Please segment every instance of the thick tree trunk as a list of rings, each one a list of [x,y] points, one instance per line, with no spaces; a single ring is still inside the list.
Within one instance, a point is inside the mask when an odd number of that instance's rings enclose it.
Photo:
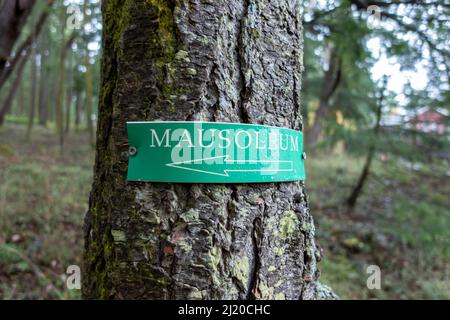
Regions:
[[[314,238],[314,223],[307,205],[307,197],[302,182],[239,185],[205,184],[141,183],[127,181],[127,121],[176,120],[191,120],[255,123],[285,127],[301,130],[300,97],[303,50],[300,1],[227,1],[103,0],[104,27],[102,72],[95,174],[89,209],[85,221],[85,243],[83,285],[83,298],[178,299],[182,298],[205,299],[314,299],[319,293],[317,262],[319,255]]]

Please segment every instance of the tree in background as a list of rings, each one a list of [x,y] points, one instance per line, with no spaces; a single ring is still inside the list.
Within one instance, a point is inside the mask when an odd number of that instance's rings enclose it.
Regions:
[[[92,68],[90,58],[89,41],[85,41],[85,53],[84,62],[85,70],[86,102],[86,114],[87,126],[89,134],[90,143],[93,147],[95,144],[94,131],[92,119],[93,113],[93,99],[92,76]],[[87,25],[89,17],[87,13],[89,2],[88,0],[85,0],[83,7],[83,21]]]

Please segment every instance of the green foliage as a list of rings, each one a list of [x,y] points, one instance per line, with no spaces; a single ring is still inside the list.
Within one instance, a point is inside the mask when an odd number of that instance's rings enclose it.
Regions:
[[[450,212],[448,208],[448,196],[450,189],[447,180],[448,163],[437,161],[412,165],[404,161],[374,159],[373,169],[359,203],[350,215],[341,202],[350,191],[363,163],[362,159],[337,151],[330,153],[320,153],[307,159],[308,172],[307,189],[310,196],[311,209],[315,217],[318,241],[324,251],[324,259],[319,265],[321,272],[321,281],[331,287],[342,299],[364,299],[371,298],[394,299],[427,299],[448,298],[450,282],[448,281],[450,273]],[[366,284],[367,276],[366,269],[367,265],[378,265],[381,269],[381,290],[368,290]]]
[[[404,90],[405,97],[402,102],[385,87],[383,95],[387,98],[383,103],[383,114],[389,114],[396,108],[400,107],[411,115],[421,107],[444,108],[448,110],[449,94],[448,78],[450,69],[449,60],[450,53],[443,39],[448,39],[448,25],[442,17],[448,14],[448,8],[432,1],[426,5],[409,3],[405,4],[383,1],[375,3],[384,14],[378,29],[368,29],[368,17],[366,7],[374,3],[349,0],[337,2],[327,2],[305,1],[304,6],[311,9],[305,15],[305,72],[303,103],[303,113],[311,126],[309,118],[318,106],[322,88],[328,80],[324,80],[325,71],[328,67],[327,57],[332,49],[336,53],[341,64],[341,76],[336,90],[329,100],[328,114],[323,121],[322,147],[331,147],[342,141],[346,143],[347,151],[360,155],[367,153],[368,148],[376,142],[382,147],[380,151],[394,154],[401,157],[420,157],[418,145],[411,142],[418,134],[423,141],[420,147],[432,147],[432,151],[444,150],[443,142],[448,142],[447,136],[431,137],[410,130],[404,125],[382,130],[381,137],[373,137],[372,130],[376,118],[378,85],[374,80],[370,70],[379,58],[378,54],[383,54],[392,61],[400,64],[402,71],[415,71],[418,65],[424,65],[429,79],[426,90],[415,90],[407,84]],[[379,52],[372,52],[368,45],[368,40],[378,40]]]

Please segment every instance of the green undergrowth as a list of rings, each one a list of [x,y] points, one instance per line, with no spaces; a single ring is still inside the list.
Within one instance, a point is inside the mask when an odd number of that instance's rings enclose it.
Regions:
[[[342,204],[356,181],[364,160],[341,153],[309,155],[307,162],[307,189],[312,213],[315,219],[317,240],[324,253],[324,259],[319,265],[322,283],[329,285],[343,299],[450,299],[450,228],[448,164],[436,161],[412,165],[393,158],[382,161],[377,157],[370,176],[355,210],[350,214]],[[0,298],[13,299],[71,299],[80,297],[80,292],[67,290],[65,284],[65,270],[70,265],[80,265],[83,242],[82,225],[87,206],[91,183],[94,152],[89,146],[87,133],[69,134],[61,154],[54,130],[40,127],[34,128],[31,141],[26,141],[26,126],[8,123],[0,129]],[[381,290],[369,290],[366,285],[368,265],[378,265],[381,270]]]
[[[0,284],[0,297],[7,299],[58,299],[79,298],[80,292],[67,290],[65,284],[65,270],[70,265],[81,265],[82,235],[81,225],[87,208],[88,193],[90,189],[93,153],[87,142],[87,134],[69,134],[66,140],[66,144],[61,155],[54,131],[38,127],[33,132],[31,142],[25,139],[25,127],[8,124],[0,129]]]
[[[411,164],[396,158],[378,157],[375,161],[363,192],[355,209],[351,212],[342,204],[356,182],[364,160],[341,153],[324,154],[308,157],[308,178],[307,185],[311,207],[316,223],[318,241],[324,251],[324,260],[320,265],[323,283],[331,286],[342,299],[365,299],[370,298],[393,299],[425,299],[450,298],[450,214],[448,196],[450,189],[448,181],[448,163],[438,160],[422,163]],[[381,290],[368,290],[366,283],[369,274],[366,272],[369,265],[378,265],[381,270]]]

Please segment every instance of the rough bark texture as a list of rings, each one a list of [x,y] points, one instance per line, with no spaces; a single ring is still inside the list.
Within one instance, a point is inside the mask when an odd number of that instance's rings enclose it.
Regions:
[[[85,222],[85,247],[83,283],[83,297],[88,298],[176,299],[313,299],[327,291],[317,283],[318,273],[316,265],[319,255],[314,239],[314,223],[307,206],[307,198],[302,182],[240,185],[147,183],[126,182],[128,144],[125,121],[190,120],[254,123],[302,129],[299,107],[303,53],[300,2],[285,0],[236,1],[208,0],[173,1],[153,0],[128,1],[103,0],[104,34],[104,50],[94,183],[90,199],[90,207]]]

